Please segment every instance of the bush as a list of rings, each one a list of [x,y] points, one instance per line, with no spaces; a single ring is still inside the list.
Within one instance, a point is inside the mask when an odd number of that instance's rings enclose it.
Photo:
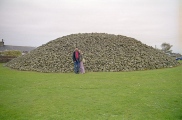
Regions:
[[[21,51],[15,50],[7,50],[5,51],[0,51],[0,56],[10,56],[17,57],[21,55],[22,55]]]

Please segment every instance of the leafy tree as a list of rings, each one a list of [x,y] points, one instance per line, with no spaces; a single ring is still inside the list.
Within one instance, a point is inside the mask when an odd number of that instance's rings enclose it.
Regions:
[[[172,47],[173,46],[168,43],[162,43],[161,48],[162,46],[162,51],[165,53],[170,53],[168,54],[172,53],[172,50],[170,50]]]

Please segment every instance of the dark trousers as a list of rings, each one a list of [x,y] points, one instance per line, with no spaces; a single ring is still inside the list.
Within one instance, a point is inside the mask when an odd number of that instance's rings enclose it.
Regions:
[[[80,62],[78,61],[74,61],[74,71],[77,75],[79,72],[80,66]]]

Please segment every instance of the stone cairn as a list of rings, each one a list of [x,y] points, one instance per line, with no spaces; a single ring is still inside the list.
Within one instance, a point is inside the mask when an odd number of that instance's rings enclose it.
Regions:
[[[86,62],[84,64],[85,68],[87,72],[105,72],[130,71],[147,70],[164,68],[177,66],[179,64],[175,59],[170,57],[159,50],[155,49],[152,47],[142,43],[136,39],[120,35],[116,35],[103,33],[80,33],[78,34],[73,34],[66,36],[61,37],[51,41],[33,50],[27,54],[14,59],[7,63],[6,62],[6,66],[15,69],[26,71],[50,72],[63,72],[61,73],[69,72],[73,72],[73,66],[72,55],[74,50],[76,46],[84,52],[84,57]]]

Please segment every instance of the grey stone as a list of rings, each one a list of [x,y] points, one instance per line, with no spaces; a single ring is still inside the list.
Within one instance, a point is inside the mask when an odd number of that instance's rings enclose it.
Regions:
[[[76,46],[84,52],[84,57],[86,61],[84,64],[86,71],[103,72],[101,71],[109,72],[128,71],[145,70],[154,69],[165,68],[173,66],[174,67],[180,64],[173,58],[168,56],[162,52],[152,47],[142,43],[139,41],[133,38],[120,35],[116,35],[103,33],[80,33],[78,34],[73,34],[66,36],[61,37],[51,41],[33,50],[29,53],[23,56],[14,59],[5,64],[7,66],[14,69],[29,71],[48,72],[63,72],[61,73],[69,72],[73,72],[73,68],[72,55],[74,50]]]

